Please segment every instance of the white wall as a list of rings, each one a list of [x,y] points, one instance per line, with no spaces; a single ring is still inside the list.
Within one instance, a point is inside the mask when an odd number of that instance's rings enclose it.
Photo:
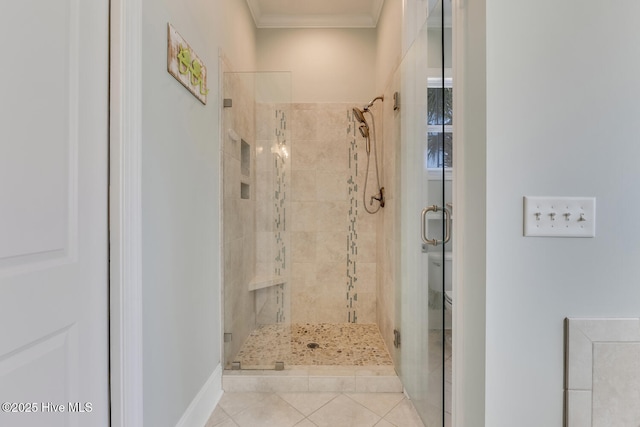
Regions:
[[[325,103],[366,102],[375,96],[376,29],[258,29],[257,34],[257,63],[259,71],[292,71],[293,103]]]
[[[455,88],[454,92],[455,136],[457,142],[464,140],[464,144],[454,143],[454,205],[455,209],[454,232],[454,275],[455,291],[453,349],[455,353],[453,375],[453,420],[456,426],[473,427],[485,427],[485,388],[486,246],[487,194],[486,181],[487,168],[486,109],[486,38],[485,0],[474,0],[458,10],[454,17],[454,76]]]
[[[383,5],[377,27],[376,77],[376,93],[381,93],[386,90],[391,81],[393,75],[400,64],[403,53],[402,51],[403,23],[403,0],[386,0]]]
[[[212,2],[198,1],[208,8],[209,12],[202,15],[203,25],[210,31],[214,31],[221,40],[220,46],[223,53],[232,67],[234,72],[255,71],[257,67],[257,62],[256,30],[253,18],[245,0],[215,0],[216,7],[208,4]],[[221,15],[225,19],[219,20]]]
[[[640,181],[640,132],[636,117],[640,109],[640,34],[637,30],[640,2],[618,2],[610,6],[594,0],[555,1],[487,0],[486,18],[487,34],[486,252],[486,426],[559,427],[563,422],[563,319],[567,316],[638,316],[640,309],[640,262],[640,227],[636,226],[640,203],[636,186]],[[590,196],[597,197],[597,237],[592,239],[530,238],[522,237],[522,199],[523,195]]]
[[[143,225],[142,242],[144,385],[144,412],[145,426],[174,426],[220,362],[220,296],[219,175],[218,50],[221,46],[238,68],[255,68],[252,23],[244,1],[166,0],[143,2],[142,151],[142,193]],[[167,22],[171,22],[207,65],[209,94],[208,104],[204,106],[167,72]]]

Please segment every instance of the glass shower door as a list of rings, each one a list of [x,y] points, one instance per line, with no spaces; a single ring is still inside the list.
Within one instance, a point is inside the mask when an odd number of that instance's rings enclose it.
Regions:
[[[252,72],[242,73],[224,72],[223,146],[223,196],[224,344],[225,369],[283,369],[290,354],[291,341],[290,328],[290,257],[291,249],[288,222],[290,211],[290,151],[291,74],[287,72]]]
[[[452,214],[451,193],[451,174],[452,158],[451,51],[450,1],[438,2],[434,4],[416,39],[404,57],[400,69],[402,103],[401,116],[401,137],[399,150],[400,200],[399,204],[400,256],[396,318],[402,337],[400,352],[399,373],[406,390],[425,425],[431,427],[442,427],[450,424],[451,398],[451,363],[451,310],[446,308],[450,291],[451,243],[447,243],[451,235]]]

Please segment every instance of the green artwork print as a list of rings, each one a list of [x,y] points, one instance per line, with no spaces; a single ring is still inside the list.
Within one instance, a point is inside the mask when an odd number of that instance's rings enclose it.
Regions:
[[[179,72],[184,75],[190,73],[190,81],[192,85],[198,87],[200,94],[205,95],[209,92],[204,83],[202,77],[202,65],[198,59],[191,60],[191,53],[189,49],[180,45],[180,49],[178,55],[177,55],[179,63]]]
[[[207,86],[207,70],[204,62],[200,59],[196,53],[169,22],[168,25],[167,71],[177,80],[193,95],[201,102],[206,105],[208,91]]]

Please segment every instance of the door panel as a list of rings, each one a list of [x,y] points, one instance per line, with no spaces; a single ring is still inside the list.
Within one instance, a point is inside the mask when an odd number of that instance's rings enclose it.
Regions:
[[[78,105],[77,89],[72,94],[70,70],[78,68],[77,35],[77,20],[72,21],[72,15],[77,14],[78,5],[68,1],[51,2],[29,0],[9,5],[7,1],[1,7],[0,24],[3,40],[13,41],[5,71],[9,71],[0,83],[4,114],[0,117],[3,137],[0,176],[3,187],[3,206],[0,227],[0,260],[4,269],[26,263],[31,264],[43,258],[62,258],[69,249],[68,231],[71,224],[67,215],[72,212],[68,203],[74,197],[70,173],[74,167],[69,161],[77,156],[77,135],[72,133],[70,119],[77,115]]]
[[[441,376],[438,369],[440,356],[432,340],[437,339],[438,331],[432,322],[433,312],[429,299],[431,294],[428,282],[430,265],[427,256],[423,251],[423,218],[421,214],[425,207],[439,203],[432,200],[425,161],[427,142],[427,96],[429,33],[426,23],[403,59],[400,69],[402,86],[401,91],[403,102],[401,112],[400,177],[401,181],[400,226],[401,231],[400,284],[398,298],[401,302],[399,313],[402,336],[400,364],[400,373],[403,384],[421,418],[430,427],[442,425],[439,416],[439,407],[442,401],[440,392]],[[432,219],[438,213],[430,213],[424,221],[424,233],[431,239],[442,239]]]
[[[0,91],[0,338],[0,402],[29,403],[33,413],[0,412],[0,425],[42,425],[53,426],[108,425],[108,239],[107,199],[108,111],[108,0],[81,2],[77,0],[24,0],[19,2],[3,2],[0,6],[0,36],[7,47]]]
[[[400,363],[400,375],[406,390],[425,425],[432,427],[449,426],[450,400],[450,314],[445,311],[445,295],[450,277],[446,276],[451,260],[451,244],[446,242],[452,221],[450,200],[452,159],[450,148],[452,144],[450,97],[450,41],[447,37],[451,32],[446,16],[450,14],[450,2],[434,1],[430,1],[428,17],[404,57],[400,66],[402,103],[400,112],[401,122],[400,162],[400,284],[396,298],[401,302],[395,321],[401,325],[402,339]]]

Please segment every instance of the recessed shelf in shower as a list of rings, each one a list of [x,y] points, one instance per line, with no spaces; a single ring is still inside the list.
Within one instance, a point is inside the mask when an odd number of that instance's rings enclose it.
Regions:
[[[251,193],[250,188],[250,184],[243,182],[241,182],[240,185],[240,191],[241,199],[246,199],[246,200],[250,199],[250,195]]]
[[[250,176],[251,155],[250,154],[250,144],[243,139],[241,139],[241,171],[242,175],[246,176]]]
[[[241,138],[240,157],[241,175],[244,177],[249,178],[251,174],[251,156],[250,151],[251,145]],[[251,195],[250,184],[246,180],[240,183],[241,189],[241,199],[250,199]]]

